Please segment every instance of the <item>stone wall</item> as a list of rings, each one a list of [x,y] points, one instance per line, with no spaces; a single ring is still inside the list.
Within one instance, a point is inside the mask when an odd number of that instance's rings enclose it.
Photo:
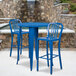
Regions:
[[[62,34],[61,43],[61,48],[76,48],[76,44],[75,41],[76,37],[74,40],[74,38],[75,34]],[[11,47],[11,34],[4,34],[3,33],[2,38],[0,37],[2,40],[3,40],[2,43],[2,48],[6,48],[9,47],[7,48]],[[24,46],[28,45],[28,34],[24,35],[23,36],[23,44]],[[45,47],[46,46],[46,42],[44,41],[40,41],[39,43],[41,48]],[[14,35],[14,39],[13,44],[16,45],[17,45],[17,35]],[[39,37],[45,37],[47,35],[45,33],[41,34],[43,33],[39,34]],[[55,42],[53,43],[55,48],[59,47],[58,46],[58,42]]]
[[[16,14],[15,10],[15,6],[16,7],[15,3],[11,2],[14,0],[2,0],[0,3],[0,10],[2,11],[5,18],[15,18],[15,12]]]
[[[11,34],[2,34],[1,36],[0,34],[0,39],[3,40],[2,43],[2,48],[6,48],[7,46],[7,48],[11,47]],[[28,45],[28,34],[24,35],[23,36],[23,45],[26,45],[24,46]],[[13,45],[17,45],[17,35],[14,35],[13,44]]]
[[[51,13],[52,9],[51,9],[53,6],[53,0],[44,0],[46,1],[42,0],[36,0],[35,3],[34,7],[35,7],[33,11],[29,9],[32,9],[33,4],[30,4],[28,9],[27,2],[26,0],[16,0],[18,1],[10,0],[11,1],[7,0],[2,0],[4,1],[0,2],[0,8],[4,15],[4,17],[5,17],[9,18],[7,17],[12,18],[18,18],[22,20],[23,22],[27,22],[31,21],[35,22],[35,21],[39,22],[38,21],[42,22],[46,21],[44,22],[51,22],[52,18],[51,15],[52,17],[52,11]],[[30,13],[34,12],[33,13],[33,14]]]
[[[61,14],[60,18],[61,17],[60,19],[62,24],[63,23],[65,25],[63,26],[74,30],[74,28],[76,24],[76,15],[74,14]]]
[[[64,15],[65,16],[61,15],[64,8],[68,7],[69,9],[69,4],[63,3],[56,5],[55,6],[53,0],[36,0],[35,3],[32,2],[29,6],[28,8],[27,4],[28,4],[26,0],[2,0],[4,1],[0,2],[0,10],[3,16],[7,18],[18,18],[22,20],[22,22],[27,22],[31,21],[36,22],[59,22],[64,23],[62,24],[66,27],[70,26],[68,27],[71,28],[73,24],[74,27],[76,23],[76,16],[70,15],[72,16]],[[34,3],[36,5],[33,5]]]
[[[74,31],[74,27],[76,24],[76,15],[74,14],[64,14],[61,12],[65,9],[63,8],[69,8],[70,6],[70,5],[66,3],[62,3],[57,5],[56,4],[53,8],[54,10],[53,14],[54,22],[61,22],[64,26],[66,28],[73,29]]]

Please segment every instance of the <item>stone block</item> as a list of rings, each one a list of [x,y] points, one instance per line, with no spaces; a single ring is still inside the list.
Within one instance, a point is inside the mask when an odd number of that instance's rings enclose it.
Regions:
[[[2,35],[0,35],[0,39],[2,40],[6,39],[6,36]]]

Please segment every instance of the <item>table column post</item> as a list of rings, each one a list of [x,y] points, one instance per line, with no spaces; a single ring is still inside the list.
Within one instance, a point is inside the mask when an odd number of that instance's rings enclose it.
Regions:
[[[32,72],[33,64],[33,53],[34,41],[34,28],[33,27],[29,27],[29,51],[30,63],[30,69]]]

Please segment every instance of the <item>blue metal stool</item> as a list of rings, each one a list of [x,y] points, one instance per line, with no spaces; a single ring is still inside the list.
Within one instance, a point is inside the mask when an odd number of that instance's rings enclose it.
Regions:
[[[51,23],[48,25],[47,32],[47,37],[41,37],[37,39],[37,72],[39,69],[39,58],[46,59],[47,59],[47,63],[49,67],[49,59],[50,61],[50,74],[52,74],[53,58],[54,58],[59,56],[60,66],[61,70],[62,69],[62,65],[60,51],[60,47],[61,37],[63,29],[63,25],[60,23]],[[46,41],[46,50],[47,54],[40,57],[39,56],[39,40]],[[54,54],[53,53],[53,42],[55,41],[59,41],[58,44],[58,55]],[[50,54],[48,52],[48,43],[49,41],[50,53]],[[60,32],[60,33],[58,37],[58,32]],[[47,58],[45,58],[43,57],[47,56]],[[48,55],[50,55],[50,58],[49,57]]]
[[[20,49],[20,54],[22,54],[22,46],[23,48],[22,42],[23,38],[22,37],[23,34],[28,34],[30,32],[26,32],[22,31],[22,30],[21,26],[18,26],[18,24],[22,24],[22,22],[18,19],[13,19],[9,21],[10,28],[11,32],[11,43],[10,56],[11,58],[12,53],[12,49],[13,47],[17,47],[18,51],[17,49],[17,63],[18,65],[19,57],[19,51]],[[17,45],[13,45],[13,35],[16,34],[17,36]],[[26,48],[29,46],[24,46]]]

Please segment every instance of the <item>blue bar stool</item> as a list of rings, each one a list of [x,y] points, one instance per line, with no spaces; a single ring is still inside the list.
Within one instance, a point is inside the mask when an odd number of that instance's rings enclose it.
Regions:
[[[12,49],[13,47],[17,47],[18,51],[17,49],[17,63],[18,65],[19,57],[19,51],[20,49],[20,54],[22,54],[22,46],[23,48],[22,42],[23,38],[22,35],[24,34],[28,34],[29,32],[22,31],[22,27],[18,26],[18,24],[22,24],[22,22],[18,19],[11,19],[9,22],[9,24],[11,32],[11,43],[10,56],[11,58],[12,53]],[[13,35],[16,34],[17,36],[17,45],[13,45]],[[26,48],[28,48],[28,46],[23,46]]]
[[[62,64],[61,60],[60,47],[61,37],[63,29],[63,25],[60,23],[49,23],[47,30],[47,37],[41,37],[37,39],[37,72],[39,69],[39,58],[46,59],[47,59],[47,64],[49,68],[49,59],[50,61],[50,74],[52,74],[53,58],[58,57],[59,57],[60,65],[61,70],[62,68]],[[47,54],[39,57],[39,40],[46,41],[46,52]],[[53,53],[53,42],[56,42],[54,41],[58,41],[58,55],[54,54]],[[50,53],[49,55],[48,51],[48,44],[49,42]],[[43,57],[48,56],[45,58]],[[60,34],[57,33],[60,32]],[[49,57],[50,54],[50,59]]]

